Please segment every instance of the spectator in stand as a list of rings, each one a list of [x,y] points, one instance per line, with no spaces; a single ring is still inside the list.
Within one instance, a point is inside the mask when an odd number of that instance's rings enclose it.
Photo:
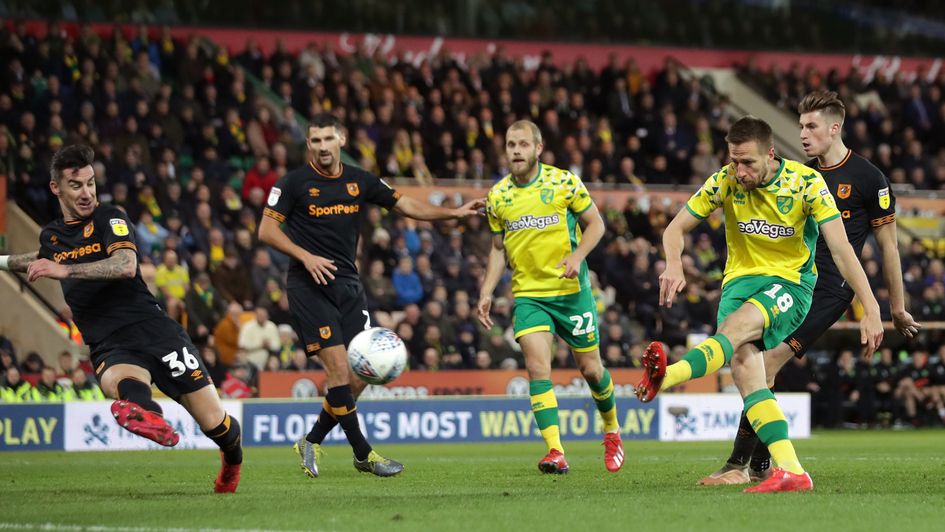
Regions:
[[[247,360],[259,369],[263,368],[270,354],[279,354],[281,342],[277,326],[269,318],[267,310],[262,307],[257,307],[255,311],[255,319],[247,321],[240,327],[238,338],[238,348],[245,351]]]
[[[197,346],[205,345],[213,327],[220,322],[227,310],[227,304],[216,292],[207,273],[199,273],[194,280],[193,284],[187,292],[184,301],[188,317],[188,333]]]
[[[214,328],[213,332],[214,346],[219,356],[220,363],[225,367],[230,367],[235,361],[237,356],[239,335],[242,323],[243,306],[236,302],[232,302],[228,305],[226,313]]]
[[[172,249],[166,249],[163,254],[162,260],[161,264],[157,267],[155,277],[155,283],[165,301],[173,299],[183,301],[186,297],[190,282],[190,278],[188,272],[179,262],[177,252]]]
[[[63,387],[57,380],[55,368],[47,366],[42,369],[40,378],[36,385],[32,390],[30,396],[30,400],[37,402],[62,402],[67,400],[71,391]]]
[[[212,281],[220,296],[229,301],[238,303],[247,308],[253,306],[254,298],[252,284],[248,281],[250,277],[248,269],[242,263],[237,250],[235,246],[230,245],[225,248],[223,261],[218,265],[211,275]]]
[[[252,398],[254,395],[253,389],[250,385],[251,373],[250,369],[246,363],[240,362],[231,367],[222,383],[220,389],[222,398],[237,399],[243,399]]]
[[[7,368],[5,372],[4,381],[0,387],[0,401],[7,403],[18,403],[32,400],[32,385],[27,381],[22,379],[19,369],[15,365]]]
[[[397,269],[393,272],[392,279],[392,283],[396,293],[395,305],[401,309],[411,304],[415,304],[421,301],[423,297],[423,289],[420,278],[414,270],[413,263],[410,257],[400,257]]]
[[[88,376],[82,368],[74,368],[71,373],[71,390],[68,395],[68,400],[92,401],[99,400],[105,400],[105,397],[98,384],[88,378]]]

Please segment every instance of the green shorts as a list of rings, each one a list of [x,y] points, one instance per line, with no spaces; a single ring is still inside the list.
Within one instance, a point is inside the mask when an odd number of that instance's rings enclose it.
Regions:
[[[761,342],[755,343],[764,350],[771,349],[781,343],[798,328],[805,318],[811,305],[812,297],[812,289],[799,284],[793,283],[779,277],[767,276],[746,276],[734,279],[723,287],[717,318],[718,326],[722,323],[726,317],[747,302],[756,306],[764,314],[765,326]]]
[[[586,352],[595,350],[599,344],[598,321],[596,302],[591,291],[586,289],[571,295],[539,298],[535,297],[516,297],[513,315],[514,334],[516,339],[528,333],[547,331],[559,335],[575,352]]]

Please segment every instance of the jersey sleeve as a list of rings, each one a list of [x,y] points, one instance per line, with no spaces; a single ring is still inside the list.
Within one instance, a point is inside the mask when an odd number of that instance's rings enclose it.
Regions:
[[[270,193],[267,199],[266,206],[263,211],[263,215],[272,218],[281,224],[285,222],[287,218],[291,213],[297,199],[297,193],[293,185],[293,181],[290,177],[292,173],[285,175],[277,181],[275,185],[271,188]]]
[[[805,214],[812,217],[818,224],[822,224],[835,218],[839,218],[840,214],[835,202],[834,198],[830,192],[826,183],[819,173],[815,173],[805,177],[804,202]]]
[[[497,213],[498,205],[498,199],[492,189],[487,195],[486,202],[486,214],[490,230],[494,234],[503,234],[503,230],[502,223]]]
[[[724,182],[723,169],[710,176],[703,185],[686,203],[686,209],[694,216],[700,219],[705,219],[714,211],[722,205],[723,191]]]
[[[569,174],[565,181],[566,193],[566,197],[568,200],[568,208],[576,214],[580,215],[593,205],[593,200],[590,195],[583,182],[577,175]]]
[[[366,190],[365,197],[367,201],[388,210],[392,209],[402,195],[394,189],[382,179],[366,171],[363,178]]]
[[[129,218],[126,212],[118,208],[110,208],[106,210],[104,208],[101,214],[97,216],[96,231],[100,231],[103,248],[108,255],[112,255],[116,251],[120,249],[130,249],[137,252],[134,227]]]
[[[876,228],[890,223],[896,220],[895,207],[896,201],[888,180],[881,172],[877,169],[870,181],[870,187],[866,194],[866,208],[871,227]]]

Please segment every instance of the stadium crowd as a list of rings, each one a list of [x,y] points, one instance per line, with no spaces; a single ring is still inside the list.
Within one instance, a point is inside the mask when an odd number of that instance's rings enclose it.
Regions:
[[[345,56],[314,43],[295,54],[280,46],[267,57],[251,39],[241,51],[212,50],[195,38],[183,42],[143,26],[129,36],[118,29],[104,37],[84,26],[72,37],[53,21],[45,38],[37,38],[18,23],[0,28],[0,174],[8,175],[11,197],[40,224],[58,215],[48,185],[49,156],[63,144],[87,143],[96,149],[95,173],[100,201],[122,206],[135,222],[142,274],[172,316],[188,328],[221,392],[228,397],[252,397],[258,372],[317,369],[295,342],[285,290],[286,257],[256,243],[256,228],[267,193],[282,174],[305,161],[305,133],[295,111],[307,115],[329,109],[349,124],[349,152],[361,166],[384,176],[405,176],[426,185],[435,177],[489,183],[507,173],[502,136],[509,122],[526,117],[540,124],[545,140],[544,162],[570,169],[588,182],[623,185],[643,191],[623,204],[601,203],[608,233],[588,259],[598,300],[602,356],[609,367],[636,367],[648,339],[665,340],[677,358],[694,336],[712,332],[725,256],[722,218],[715,215],[695,232],[684,263],[689,281],[683,304],[664,309],[658,307],[659,236],[680,205],[642,187],[646,185],[699,183],[723,163],[728,102],[685,80],[681,66],[669,59],[659,72],[642,72],[630,61],[594,72],[581,62],[558,67],[548,55],[534,71],[500,49],[461,62],[444,53],[418,67],[361,53]],[[487,331],[473,315],[491,236],[483,219],[432,224],[397,218],[372,207],[362,230],[360,264],[373,322],[393,329],[406,341],[414,370],[522,368],[522,357],[512,337],[508,278],[500,285],[493,308],[495,326]],[[931,331],[902,355],[885,351],[869,364],[824,350],[796,363],[777,385],[814,391],[823,424],[922,420],[926,410],[944,418],[945,361],[940,334]],[[945,320],[945,266],[916,240],[902,256],[910,308],[919,321]],[[34,380],[38,391],[72,368],[42,369],[42,357],[29,355],[19,364],[13,345],[3,345],[3,399],[25,398],[23,381]],[[867,245],[862,259],[888,321],[889,301],[873,246]],[[568,368],[573,360],[560,342],[553,365]],[[434,201],[458,200],[435,192]],[[843,410],[832,408],[843,393]]]

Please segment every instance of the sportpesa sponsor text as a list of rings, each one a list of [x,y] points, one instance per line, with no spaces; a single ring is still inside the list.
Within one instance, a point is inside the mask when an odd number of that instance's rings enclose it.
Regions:
[[[546,216],[539,216],[527,215],[522,217],[517,220],[506,220],[506,231],[510,232],[528,229],[537,229],[541,230],[559,223],[560,219],[559,213]]]

